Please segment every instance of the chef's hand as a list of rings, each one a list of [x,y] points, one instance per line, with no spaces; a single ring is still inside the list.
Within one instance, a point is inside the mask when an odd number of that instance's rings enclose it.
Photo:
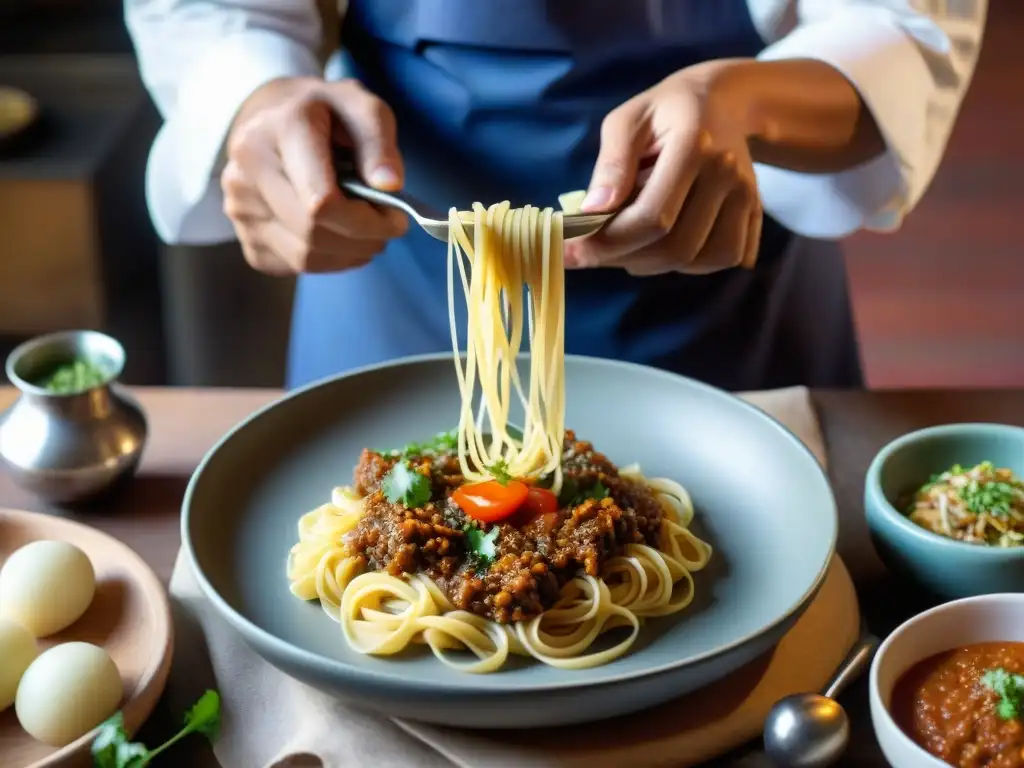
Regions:
[[[600,151],[583,210],[596,212],[616,210],[638,188],[636,198],[597,235],[566,244],[566,265],[579,267],[616,266],[638,276],[673,272],[704,274],[740,265],[751,267],[756,261],[761,230],[762,212],[750,153],[747,146],[749,109],[731,86],[733,60],[711,62],[684,69],[618,107],[603,121]]]
[[[395,117],[388,106],[353,79],[330,83],[314,78],[286,78],[267,83],[251,95],[240,110],[227,140],[227,163],[221,178],[225,213],[232,222],[248,262],[258,270],[273,274],[338,271],[363,266],[382,250],[389,239],[404,235],[408,225],[405,215],[393,209],[383,209],[344,196],[338,186],[332,162],[332,145],[353,147],[360,175],[374,186],[389,191],[401,188],[404,168],[397,147]]]

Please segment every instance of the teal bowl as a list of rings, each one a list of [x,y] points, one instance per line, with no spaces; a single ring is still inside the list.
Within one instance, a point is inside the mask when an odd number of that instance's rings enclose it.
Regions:
[[[931,476],[955,464],[970,466],[986,460],[1024,477],[1024,427],[984,423],[963,423],[938,426],[909,433],[889,443],[875,457],[867,472],[864,497],[867,522],[876,551],[892,572],[911,579],[934,594],[947,598],[960,598],[990,593],[1024,592],[1024,548],[998,548],[952,540],[922,528],[909,520],[897,505]]]

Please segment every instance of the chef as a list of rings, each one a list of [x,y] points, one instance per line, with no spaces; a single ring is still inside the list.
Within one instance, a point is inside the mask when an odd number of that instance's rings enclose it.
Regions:
[[[333,145],[353,148],[362,178],[383,190],[403,190],[439,209],[508,200],[514,205],[556,205],[559,193],[586,188],[585,211],[622,211],[598,235],[566,243],[566,351],[650,364],[735,390],[800,384],[829,387],[861,385],[861,369],[838,240],[858,230],[893,231],[921,199],[938,167],[979,52],[987,6],[985,0],[352,0],[341,3],[341,36],[325,71],[318,57],[325,29],[314,0],[125,0],[126,14],[144,79],[165,118],[150,155],[146,193],[157,232],[168,243],[212,244],[237,237],[251,266],[270,274],[299,274],[289,357],[289,385],[398,357],[450,349],[445,249],[399,213],[347,197],[338,189],[330,159]]]

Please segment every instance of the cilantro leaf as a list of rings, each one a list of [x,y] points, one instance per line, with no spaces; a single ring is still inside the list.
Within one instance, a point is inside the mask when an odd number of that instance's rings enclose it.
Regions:
[[[487,472],[499,483],[504,486],[508,484],[513,479],[508,470],[508,466],[505,460],[501,459],[486,468]]]
[[[1016,719],[1019,715],[1019,701],[1003,697],[997,705],[996,710],[999,717],[1005,720]]]
[[[185,719],[185,726],[207,737],[211,743],[215,742],[219,735],[220,727],[220,698],[218,692],[211,690],[207,690],[187,713]]]
[[[563,480],[558,499],[560,508],[568,508],[579,494],[579,487],[577,482],[572,478],[566,476]]]
[[[150,750],[142,743],[130,741],[124,726],[123,713],[119,711],[100,726],[99,731],[90,748],[92,756],[94,768],[145,768],[153,763],[154,758],[191,733],[202,733],[213,742],[219,734],[221,704],[219,695],[214,691],[207,690],[186,715],[184,727],[176,735],[154,750]]]
[[[383,478],[382,489],[387,500],[392,503],[401,503],[410,509],[422,507],[430,500],[432,493],[431,481],[424,475],[411,469],[406,462],[400,461],[393,466]]]
[[[124,764],[117,759],[119,745],[126,744],[129,740],[124,728],[123,712],[119,711],[102,723],[96,737],[91,746],[91,752],[95,768],[118,768]]]
[[[123,742],[117,745],[117,768],[136,768],[147,765],[150,761],[151,756],[149,751],[143,744],[136,742]]]
[[[475,562],[478,570],[486,570],[495,559],[497,552],[497,538],[499,531],[499,526],[494,526],[487,534],[479,527],[466,524],[463,529],[465,534],[466,546],[470,556]]]
[[[422,442],[411,442],[399,449],[388,449],[377,452],[384,456],[410,458],[429,455],[437,455],[455,452],[458,447],[458,433],[456,429],[450,431],[437,433],[432,439]]]
[[[1021,704],[1024,697],[1024,676],[1017,674],[1013,674],[1002,668],[989,669],[981,676],[980,681],[982,685],[996,693],[1001,698],[996,706],[997,715],[1006,720],[1020,718]]]
[[[998,693],[1005,689],[1010,677],[1009,673],[1004,668],[995,668],[985,671],[981,676],[980,681],[983,686]]]
[[[589,488],[584,490],[580,488],[578,482],[571,478],[565,478],[559,497],[560,508],[576,507],[589,499],[599,500],[608,497],[610,493],[603,483],[599,480]]]
[[[456,451],[458,448],[458,430],[451,430],[447,432],[441,432],[437,434],[431,443],[432,450],[437,453],[444,453]]]

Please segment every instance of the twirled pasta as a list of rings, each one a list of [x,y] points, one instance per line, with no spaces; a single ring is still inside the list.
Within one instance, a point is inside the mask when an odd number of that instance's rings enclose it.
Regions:
[[[694,508],[683,486],[669,479],[646,479],[635,465],[618,473],[627,482],[645,484],[663,509],[656,543],[653,528],[641,534],[647,544],[627,543],[605,562],[599,575],[596,560],[564,584],[553,606],[527,620],[504,625],[467,611],[456,610],[440,587],[422,572],[399,577],[380,570],[363,571],[364,558],[347,556],[342,540],[363,518],[364,502],[351,488],[336,488],[331,501],[302,517],[298,524],[299,540],[289,556],[288,575],[294,595],[307,600],[317,599],[325,611],[340,624],[347,643],[360,653],[385,656],[398,653],[415,643],[424,643],[443,663],[471,674],[498,671],[512,655],[531,656],[554,667],[577,669],[605,664],[624,654],[634,642],[644,619],[680,612],[694,597],[693,573],[706,566],[712,548],[689,530]],[[465,482],[487,481],[499,466],[503,475],[532,482],[549,481],[552,506],[563,487],[563,453],[566,437],[564,363],[565,312],[562,214],[551,209],[513,208],[506,202],[460,214],[454,207],[449,213],[448,298],[453,353],[461,403],[457,433],[458,468]],[[459,283],[468,309],[465,357],[461,356],[454,301]],[[511,405],[517,399],[525,412],[521,437],[510,428]],[[529,346],[529,380],[524,388],[516,360],[526,341]],[[594,645],[605,633],[622,628],[629,630],[609,647]],[[565,207],[579,207],[581,194],[562,196]],[[472,241],[463,225],[473,221]]]
[[[667,478],[645,478],[636,465],[620,470],[620,477],[648,485],[663,510],[658,547],[630,543],[622,555],[608,559],[600,578],[582,575],[567,581],[555,606],[530,620],[503,625],[467,611],[455,609],[439,587],[421,573],[398,578],[382,571],[361,571],[361,560],[347,556],[341,538],[355,527],[363,513],[363,499],[349,487],[335,489],[331,501],[304,515],[298,523],[299,540],[290,551],[287,574],[293,594],[304,600],[318,599],[325,612],[340,624],[345,641],[357,652],[381,656],[393,655],[422,642],[445,664],[468,674],[498,671],[512,655],[529,656],[553,667],[579,669],[603,665],[623,655],[635,641],[644,619],[677,613],[687,607],[695,596],[692,574],[706,567],[713,549],[689,530],[694,508],[685,487]],[[609,647],[590,650],[603,633],[628,626],[629,634]],[[469,651],[476,660],[457,658],[451,651]]]
[[[564,275],[562,213],[530,206],[513,210],[506,201],[485,209],[479,203],[473,206],[473,242],[466,235],[462,217],[454,207],[449,214],[450,235],[448,249],[449,315],[455,365],[462,400],[458,431],[458,449],[463,476],[472,481],[487,479],[486,468],[502,460],[511,475],[524,478],[551,474],[556,494],[561,486],[561,451],[564,434]],[[466,356],[460,354],[455,316],[456,263],[468,311]],[[526,412],[521,440],[509,432],[509,415],[514,393]],[[527,332],[530,346],[529,383],[525,392],[515,363]],[[474,415],[478,388],[481,400]]]

